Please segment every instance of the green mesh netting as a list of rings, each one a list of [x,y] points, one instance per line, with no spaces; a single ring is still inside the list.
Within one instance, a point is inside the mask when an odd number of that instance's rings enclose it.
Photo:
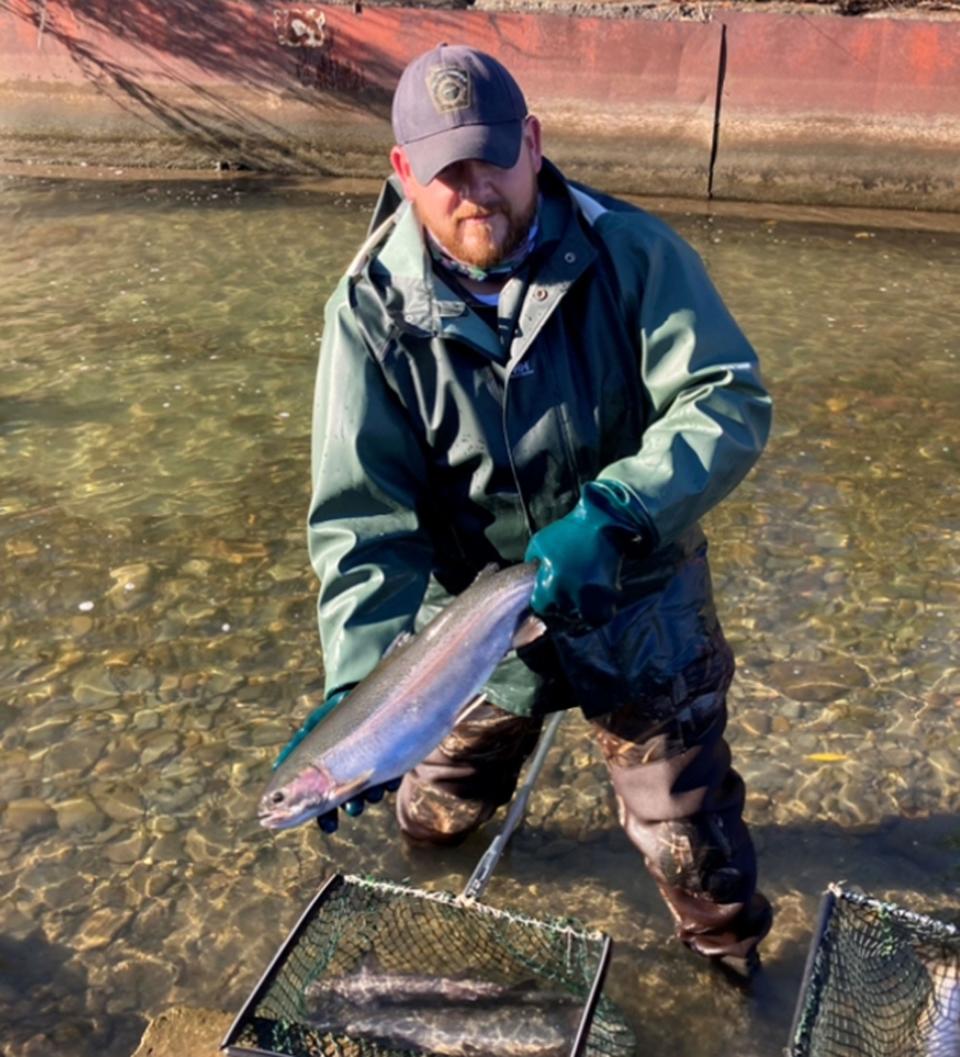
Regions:
[[[337,877],[307,912],[224,1042],[229,1053],[275,1054],[284,1057],[371,1057],[392,1054],[542,1053],[543,1057],[569,1056],[602,965],[605,937],[563,921],[542,921],[476,903],[464,904],[447,893],[433,893],[356,877]],[[634,1036],[613,1005],[602,997],[594,1010],[584,1053],[593,1057],[629,1057],[634,1051]],[[433,991],[396,1002],[393,985],[375,997],[349,988],[372,978],[421,987],[436,981]],[[463,1000],[460,988],[477,989],[482,997]],[[452,1033],[451,1017],[460,1017]]]
[[[880,900],[832,886],[824,898],[820,926],[813,941],[788,1053],[793,1057],[960,1057],[960,929]]]

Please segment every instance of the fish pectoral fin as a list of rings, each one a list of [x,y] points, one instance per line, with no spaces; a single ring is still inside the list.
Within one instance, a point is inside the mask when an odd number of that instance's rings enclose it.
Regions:
[[[547,630],[546,624],[536,615],[530,614],[517,627],[512,640],[513,649],[518,649],[530,645],[544,635]]]
[[[399,633],[387,647],[382,656],[384,659],[398,649],[402,647],[416,637],[414,632],[410,631],[403,631]]]
[[[336,798],[339,803],[342,803],[361,793],[369,784],[374,774],[374,770],[370,769],[353,780],[338,787],[336,793]]]

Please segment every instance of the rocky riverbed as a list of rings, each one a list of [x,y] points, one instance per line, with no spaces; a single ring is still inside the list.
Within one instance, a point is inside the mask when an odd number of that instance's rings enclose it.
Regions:
[[[310,390],[322,300],[363,229],[368,201],[279,185],[252,190],[231,185],[59,185],[12,181],[4,185],[17,210],[0,255],[7,318],[0,472],[0,657],[0,985],[5,1057],[128,1057],[154,1020],[139,1055],[165,1053],[158,1038],[212,1040],[240,1005],[323,877],[339,869],[457,891],[493,832],[448,852],[419,852],[398,841],[387,804],[322,839],[311,826],[275,836],[258,827],[254,807],[276,752],[322,690],[322,668],[314,627],[314,585],[304,552]],[[634,1020],[644,1052],[762,1057],[783,1047],[820,892],[841,878],[917,910],[955,914],[960,865],[960,620],[956,329],[960,242],[950,233],[680,214],[674,220],[695,243],[761,353],[778,408],[774,438],[755,474],[708,519],[720,612],[739,659],[730,731],[777,926],[767,943],[766,989],[752,1003],[719,984],[671,941],[667,917],[616,819],[600,756],[580,715],[566,718],[522,829],[487,894],[491,902],[532,913],[569,914],[616,937],[618,951],[607,990]]]

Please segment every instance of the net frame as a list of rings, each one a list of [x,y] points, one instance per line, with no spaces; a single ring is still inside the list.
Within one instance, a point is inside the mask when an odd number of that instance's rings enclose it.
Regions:
[[[909,1008],[917,1009],[933,1001],[932,981],[919,952],[937,949],[960,961],[960,927],[833,883],[823,895],[807,958],[785,1057],[855,1057],[866,1054],[870,1057],[914,1057],[919,1051],[914,1030],[918,1020],[904,1012]],[[871,978],[877,979],[886,961],[895,971],[884,970],[888,978],[897,977],[896,995],[877,996],[878,987],[868,985]],[[882,1055],[861,1040],[878,1021],[882,1027],[871,1034],[887,1034]],[[831,1031],[823,1026],[828,1015],[841,1025]],[[862,936],[849,939],[859,929]],[[905,1023],[909,1029],[897,1031]]]
[[[584,981],[586,993],[568,1057],[619,1055],[626,1051],[617,1049],[616,1036],[621,1027],[611,1005],[602,999],[602,987],[611,956],[612,939],[602,932],[582,930],[575,922],[561,919],[548,921],[448,893],[413,888],[391,882],[335,873],[320,888],[277,951],[223,1039],[220,1047],[231,1057],[295,1057],[302,1054],[345,1055],[363,1057],[402,1053],[418,1054],[430,1051],[413,1049],[401,1050],[375,1044],[354,1045],[345,1035],[341,1044],[316,1028],[294,1018],[272,1021],[285,1027],[294,1043],[281,1049],[267,1048],[248,1040],[260,1037],[265,1011],[276,1013],[276,1000],[271,1004],[271,994],[304,990],[299,982],[292,986],[283,979],[308,932],[322,913],[328,912],[333,901],[350,886],[391,899],[411,900],[427,908],[431,904],[449,912],[511,929],[532,930],[554,944],[589,945],[595,952],[593,970]],[[612,1015],[610,1030],[594,1020],[598,1010],[605,1004]],[[595,1039],[598,1030],[601,1037],[598,1045]]]

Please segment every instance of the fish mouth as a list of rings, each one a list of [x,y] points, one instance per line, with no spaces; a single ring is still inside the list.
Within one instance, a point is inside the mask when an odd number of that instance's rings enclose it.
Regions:
[[[322,807],[312,806],[295,813],[280,813],[269,810],[263,810],[258,813],[258,820],[263,827],[272,830],[282,830],[296,827],[311,819],[317,817],[326,810]]]

